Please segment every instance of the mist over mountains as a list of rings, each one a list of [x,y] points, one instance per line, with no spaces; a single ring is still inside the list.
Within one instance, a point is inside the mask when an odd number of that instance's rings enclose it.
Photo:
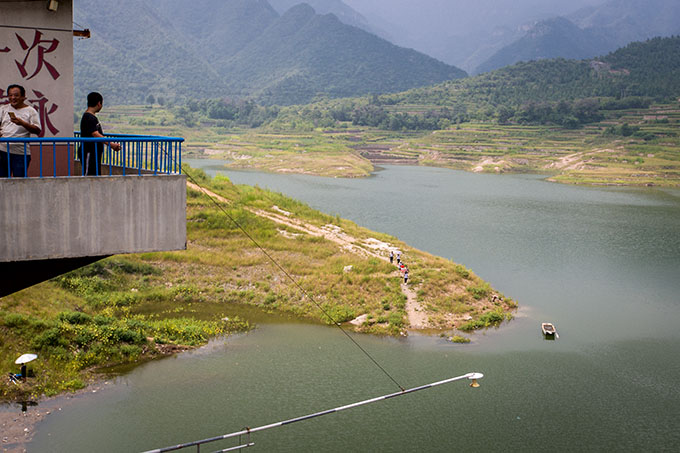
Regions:
[[[642,41],[656,36],[666,37],[680,33],[680,0],[575,0],[567,2],[560,0],[478,0],[474,2],[453,0],[341,0],[361,14],[372,28],[381,30],[381,35],[401,46],[410,47],[461,68],[472,74],[496,69],[515,62],[546,58],[589,58],[607,53],[635,41]],[[334,12],[329,0],[314,0],[328,3],[329,11]]]
[[[465,72],[414,50],[399,47],[364,30],[343,23],[333,14],[320,15],[308,4],[295,5],[280,15],[267,0],[162,0],[153,2],[88,0],[75,0],[75,21],[91,29],[94,37],[74,44],[76,100],[82,99],[88,91],[99,90],[112,103],[140,103],[150,94],[165,99],[232,97],[249,97],[264,103],[288,104],[308,102],[316,98],[395,92],[465,76]]]
[[[567,4],[560,0],[481,0],[473,4],[457,0],[309,0],[304,5],[298,0],[179,0],[131,1],[75,0],[75,21],[92,30],[93,38],[75,43],[76,101],[92,90],[99,90],[113,103],[141,103],[149,94],[168,100],[195,98],[250,98],[264,104],[304,103],[319,99],[397,92],[466,76],[459,66],[473,73],[490,71],[521,61],[559,58],[582,59],[603,55],[636,40],[680,34],[680,0],[575,0]]]
[[[570,15],[537,22],[527,30],[526,34],[511,44],[499,50],[486,61],[478,66],[474,72],[486,72],[521,61],[560,57],[578,59],[590,58],[607,53],[635,41],[641,41],[658,36],[665,37],[680,34],[680,2],[676,0],[611,0],[599,6],[583,8]]]

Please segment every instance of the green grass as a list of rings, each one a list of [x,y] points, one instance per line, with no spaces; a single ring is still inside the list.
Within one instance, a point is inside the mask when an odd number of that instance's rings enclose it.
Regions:
[[[75,390],[91,381],[94,368],[139,361],[168,351],[165,345],[198,346],[210,338],[249,328],[250,324],[229,314],[248,307],[259,311],[285,313],[320,324],[343,323],[365,313],[369,320],[357,330],[377,334],[400,335],[407,326],[406,300],[394,267],[385,259],[351,253],[329,240],[304,234],[254,214],[253,209],[274,211],[274,205],[291,213],[291,217],[319,227],[331,224],[360,241],[373,237],[402,250],[412,272],[410,285],[418,289],[418,300],[441,329],[457,328],[468,315],[485,323],[485,313],[514,309],[510,298],[501,307],[489,301],[494,289],[460,264],[419,251],[386,234],[373,232],[344,219],[319,212],[297,201],[254,187],[233,185],[226,177],[209,179],[200,171],[194,171],[197,180],[231,202],[223,206],[228,216],[204,196],[187,190],[187,250],[112,257],[0,299],[0,373],[16,372],[13,361],[21,353],[35,351],[40,357],[33,365],[37,377],[21,387],[0,380],[0,400]],[[230,219],[235,219],[261,247],[285,269],[285,274]]]
[[[209,338],[248,328],[248,324],[238,319],[223,321],[219,318],[206,320],[189,317],[175,318],[168,317],[156,318],[134,313],[135,307],[145,303],[171,300],[176,306],[197,298],[198,294],[190,287],[161,288],[150,280],[162,277],[162,272],[157,268],[134,257],[114,257],[91,265],[12,295],[0,299],[0,368],[4,374],[17,371],[12,361],[19,355],[28,351],[37,353],[39,359],[29,365],[36,375],[26,384],[15,386],[7,380],[0,380],[0,399],[33,398],[81,388],[92,379],[92,368],[114,364],[131,363],[163,353],[158,345],[175,344],[193,347],[205,343]]]

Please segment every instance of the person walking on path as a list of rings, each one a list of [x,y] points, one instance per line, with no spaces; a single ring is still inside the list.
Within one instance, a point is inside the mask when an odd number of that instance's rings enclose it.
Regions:
[[[390,263],[393,264],[394,256],[394,254],[392,250],[390,250],[389,257]]]
[[[402,252],[398,251],[396,253],[397,264],[399,264],[401,260],[401,253]]]
[[[409,276],[409,272],[407,267],[404,273],[404,284],[407,284]]]
[[[13,84],[7,88],[8,104],[0,107],[0,137],[7,138],[27,138],[31,134],[40,135],[41,131],[39,115],[35,108],[25,103],[26,96],[25,88],[19,85]],[[26,177],[31,158],[30,146],[20,143],[11,143],[5,142],[0,148],[0,177]]]
[[[101,94],[96,92],[88,93],[87,100],[87,110],[83,113],[80,125],[82,138],[104,138],[102,128],[96,114],[100,112],[103,106],[103,98]],[[104,143],[100,142],[85,142],[82,147],[81,162],[83,170],[83,175],[94,176],[101,174],[101,164],[104,152]],[[108,145],[115,151],[120,150],[120,144],[108,142]]]

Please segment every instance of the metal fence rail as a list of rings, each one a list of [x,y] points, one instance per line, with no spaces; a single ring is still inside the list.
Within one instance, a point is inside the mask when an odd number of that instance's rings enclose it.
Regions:
[[[470,387],[479,387],[478,380],[484,377],[483,373],[475,372],[469,373],[424,385],[377,397],[318,412],[253,428],[244,428],[243,430],[209,438],[146,451],[142,453],[164,453],[194,447],[196,447],[196,452],[200,453],[202,445],[228,439],[238,438],[239,445],[214,452],[219,453],[238,450],[256,445],[251,440],[251,434],[262,431],[304,421],[315,418],[362,406],[413,393],[456,381],[467,379],[471,381]],[[241,444],[244,435],[247,443]]]
[[[8,138],[0,137],[0,153],[7,156],[4,171],[11,178],[9,153],[11,145],[19,144],[23,152],[20,156],[24,161],[24,166],[29,171],[24,175],[17,175],[13,177],[62,177],[85,176],[86,170],[81,161],[83,145],[87,143],[103,143],[103,153],[101,157],[101,171],[97,165],[97,176],[157,174],[181,174],[181,145],[184,139],[176,137],[129,135],[108,135],[104,138],[83,138],[76,132],[74,137],[34,138]],[[108,143],[120,143],[120,151],[114,151]],[[99,147],[95,145],[95,154]],[[96,159],[100,159],[100,155],[96,154]]]

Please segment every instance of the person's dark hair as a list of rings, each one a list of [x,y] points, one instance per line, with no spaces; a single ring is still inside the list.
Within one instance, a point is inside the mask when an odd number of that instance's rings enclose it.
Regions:
[[[100,93],[96,92],[92,92],[88,94],[87,99],[87,106],[90,107],[95,107],[99,102],[103,102],[103,97]]]
[[[18,88],[20,91],[22,97],[26,96],[25,89],[23,86],[16,84],[12,84],[8,86],[7,91],[7,96],[12,88]]]

